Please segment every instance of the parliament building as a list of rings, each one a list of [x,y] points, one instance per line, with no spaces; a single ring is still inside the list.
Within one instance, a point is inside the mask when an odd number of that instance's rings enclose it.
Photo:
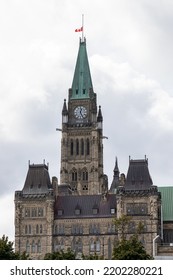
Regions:
[[[94,91],[86,47],[86,39],[80,39],[79,48],[72,84],[67,97],[62,103],[62,112],[60,172],[60,178],[54,177],[50,178],[48,166],[44,163],[40,164],[29,164],[28,172],[23,186],[15,192],[15,250],[21,253],[25,251],[33,259],[43,259],[46,253],[51,253],[55,251],[71,249],[75,251],[77,258],[81,258],[82,254],[87,255],[95,254],[106,259],[111,259],[114,245],[119,238],[119,233],[115,226],[115,218],[120,218],[123,214],[131,217],[127,233],[129,237],[134,233],[139,222],[143,223],[143,228],[139,238],[145,247],[148,253],[154,256],[158,254],[159,244],[173,244],[173,208],[164,208],[163,203],[168,201],[168,192],[173,196],[173,188],[168,190],[155,186],[150,175],[147,158],[141,159],[129,159],[129,166],[127,174],[120,173],[117,157],[113,168],[113,179],[109,187],[107,176],[104,172],[103,147],[103,118],[101,106],[97,104],[97,95]],[[162,199],[163,191],[164,202]]]

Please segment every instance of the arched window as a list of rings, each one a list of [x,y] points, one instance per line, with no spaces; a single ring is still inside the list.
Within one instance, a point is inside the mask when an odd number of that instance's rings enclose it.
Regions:
[[[84,141],[85,140],[81,139],[81,155],[84,155]]]
[[[89,155],[90,153],[90,146],[89,139],[87,137],[86,144],[86,154]]]
[[[83,169],[82,174],[82,180],[84,181],[88,181],[88,174],[87,169]]]
[[[74,151],[73,139],[71,139],[70,144],[70,154],[73,155]]]
[[[72,179],[73,183],[75,181],[77,181],[77,171],[78,170],[74,169],[72,171]]]
[[[76,139],[76,155],[79,155],[79,141],[80,140]]]
[[[73,238],[72,245],[72,250],[73,250],[77,253],[82,253],[83,247],[82,241],[80,237],[79,239]]]

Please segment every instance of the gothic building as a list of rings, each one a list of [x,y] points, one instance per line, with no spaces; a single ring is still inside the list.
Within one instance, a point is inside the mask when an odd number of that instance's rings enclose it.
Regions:
[[[45,163],[41,164],[30,164],[23,189],[15,192],[15,250],[21,252],[26,251],[32,259],[42,259],[46,253],[69,248],[75,251],[78,257],[82,255],[98,254],[106,259],[111,259],[114,244],[119,237],[119,233],[115,227],[114,219],[120,217],[124,214],[132,217],[128,230],[128,235],[133,234],[136,226],[139,222],[143,222],[143,230],[140,237],[148,253],[152,254],[153,239],[160,233],[161,227],[160,209],[161,203],[160,194],[157,187],[153,183],[149,172],[147,159],[133,160],[129,158],[129,167],[127,175],[120,174],[117,159],[116,159],[112,184],[108,186],[107,176],[104,172],[103,155],[103,119],[101,107],[97,105],[97,96],[94,92],[86,47],[86,39],[80,41],[76,65],[72,85],[68,94],[68,100],[64,99],[62,114],[62,127],[60,183],[55,176],[50,180],[48,167]]]

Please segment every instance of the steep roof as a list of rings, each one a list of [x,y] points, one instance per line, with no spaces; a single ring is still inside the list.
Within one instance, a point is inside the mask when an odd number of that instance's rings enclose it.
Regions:
[[[55,218],[62,219],[71,218],[75,218],[78,216],[79,218],[83,218],[94,217],[94,218],[101,217],[110,217],[113,213],[111,215],[111,209],[115,209],[116,207],[116,196],[112,194],[107,194],[106,198],[105,198],[101,195],[74,195],[62,196],[58,196],[55,203]],[[59,215],[59,210],[62,210],[62,215]],[[75,209],[81,210],[76,214]],[[95,210],[93,209],[97,210],[99,211],[93,211]]]
[[[164,186],[166,187],[158,187],[159,192],[161,192],[162,209],[163,219],[163,221],[173,221],[173,188],[172,186],[168,187]]]
[[[22,194],[38,194],[47,193],[50,188],[52,187],[51,185],[50,178],[48,170],[48,167],[44,164],[32,164],[34,165],[29,165],[29,167],[25,182],[22,192],[24,193]]]
[[[148,166],[148,160],[146,159],[141,159],[137,160],[130,160],[129,165],[129,167],[125,184],[125,189],[128,190],[145,190],[150,188],[153,184],[149,171]]]
[[[72,86],[72,94],[71,99],[78,99],[89,98],[89,93],[91,89],[93,89],[92,81],[90,71],[87,52],[86,47],[86,40],[82,41],[80,38],[80,43],[79,48],[76,65],[73,79]]]

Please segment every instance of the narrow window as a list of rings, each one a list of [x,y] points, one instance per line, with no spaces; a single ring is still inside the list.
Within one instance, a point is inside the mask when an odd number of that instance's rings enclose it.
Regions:
[[[32,253],[35,253],[35,247],[36,249],[35,242],[36,241],[33,241],[32,244]]]
[[[74,151],[72,150],[74,149],[73,144],[73,140],[71,138],[70,145],[70,153],[72,156]]]
[[[41,243],[39,239],[37,246],[37,253],[41,253]]]
[[[42,234],[43,230],[42,224],[40,224],[40,234]]]
[[[81,155],[84,155],[84,141],[85,140],[81,139]]]
[[[80,140],[76,139],[76,155],[79,155],[79,141]]]
[[[89,155],[90,153],[90,145],[88,137],[86,143],[87,144],[86,147],[87,145],[86,150],[86,154]]]
[[[27,241],[26,246],[26,253],[30,253],[30,246],[29,241]]]
[[[36,228],[36,234],[39,234],[39,227],[37,223]]]
[[[100,252],[101,247],[100,242],[101,241],[97,240],[95,246],[96,244],[96,252]]]
[[[29,227],[29,232],[27,233],[31,234],[31,225],[27,226]]]
[[[78,171],[74,170],[72,172],[72,181],[74,181],[72,182],[77,181],[77,172]]]

